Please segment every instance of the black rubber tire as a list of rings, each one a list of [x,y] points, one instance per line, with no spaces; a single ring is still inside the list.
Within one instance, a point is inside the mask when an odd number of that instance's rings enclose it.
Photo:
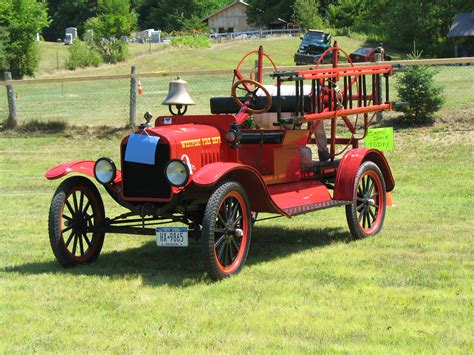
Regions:
[[[355,239],[360,239],[375,235],[380,232],[384,222],[386,209],[386,187],[383,175],[379,167],[371,161],[367,161],[360,166],[356,176],[353,191],[353,201],[350,205],[346,205],[346,217],[349,228],[352,235]],[[377,196],[376,202],[373,198],[368,199],[371,192],[369,184],[373,182],[375,187],[374,194],[369,197]],[[360,186],[361,182],[366,176],[367,186]],[[365,187],[366,194],[362,193]],[[366,220],[363,214],[367,216]]]
[[[203,221],[201,237],[202,256],[206,270],[210,278],[215,281],[223,279],[240,272],[244,265],[248,254],[251,239],[252,225],[250,207],[247,195],[242,185],[236,182],[224,182],[218,186],[209,199],[207,204]],[[233,225],[232,220],[238,220],[237,213],[241,218],[237,223],[242,234],[239,240],[238,234],[232,235],[232,233],[218,232],[218,224],[225,226],[222,222],[222,216],[218,217],[219,212],[225,210],[224,202],[231,198],[235,199],[234,204],[229,206],[229,210],[236,206],[235,201],[239,202],[235,218],[225,216],[226,222]],[[225,261],[229,252],[230,265],[222,265],[216,248],[219,248],[221,259],[223,252]],[[216,245],[222,238],[224,238],[221,248]],[[232,247],[236,252],[236,256],[232,260]],[[232,240],[233,237],[238,245],[236,245]],[[226,249],[228,244],[228,249],[222,252],[222,248]]]
[[[61,265],[65,267],[69,267],[81,264],[90,263],[97,259],[101,251],[104,240],[105,232],[95,232],[84,230],[92,226],[97,226],[103,223],[105,218],[105,214],[103,202],[99,192],[95,185],[89,179],[79,176],[75,176],[67,179],[62,182],[54,193],[49,212],[49,236],[51,247],[56,258]],[[68,199],[72,196],[76,201],[71,204]],[[74,250],[70,251],[68,247],[72,242]],[[92,210],[92,215],[87,214],[90,207]],[[77,202],[77,191],[81,193]],[[69,230],[71,230],[69,236],[65,235]],[[77,250],[81,255],[76,255]]]

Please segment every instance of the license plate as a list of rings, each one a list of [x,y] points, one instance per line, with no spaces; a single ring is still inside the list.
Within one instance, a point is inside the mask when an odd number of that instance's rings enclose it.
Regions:
[[[188,247],[188,227],[156,227],[156,234],[157,246],[166,247]]]

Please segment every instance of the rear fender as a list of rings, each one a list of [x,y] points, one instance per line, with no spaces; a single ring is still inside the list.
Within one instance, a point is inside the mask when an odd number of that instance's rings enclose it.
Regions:
[[[77,173],[85,175],[90,177],[95,178],[94,173],[94,169],[95,161],[87,160],[82,160],[78,161],[73,161],[64,163],[56,166],[48,170],[44,175],[48,180],[54,180],[65,176],[72,173]],[[116,178],[114,180],[114,184],[121,182],[121,171],[117,170]]]
[[[391,170],[385,156],[378,150],[363,148],[354,149],[346,153],[342,159],[338,167],[334,192],[334,200],[352,201],[353,197],[353,192],[356,175],[360,165],[366,161],[372,161],[379,167],[383,175],[387,192],[392,191],[395,185]]]
[[[258,212],[265,212],[276,213],[288,216],[288,214],[279,208],[272,199],[265,183],[259,172],[255,169],[249,166],[237,163],[225,162],[221,162],[206,165],[192,176],[193,184],[201,188],[210,188],[226,180],[239,182],[244,188],[247,194],[252,210]]]

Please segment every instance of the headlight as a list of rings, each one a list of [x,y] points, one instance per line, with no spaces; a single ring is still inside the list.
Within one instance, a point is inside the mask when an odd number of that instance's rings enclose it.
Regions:
[[[109,158],[102,157],[104,158],[99,158],[96,162],[94,166],[94,174],[96,179],[102,184],[107,184],[111,182],[115,179],[116,175],[116,168],[114,162]]]
[[[181,186],[185,185],[188,180],[190,174],[188,166],[181,160],[177,159],[169,161],[165,168],[165,174],[166,178],[171,185],[176,186]]]

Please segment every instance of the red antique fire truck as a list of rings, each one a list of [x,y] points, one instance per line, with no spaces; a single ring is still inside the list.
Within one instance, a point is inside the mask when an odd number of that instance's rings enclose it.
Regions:
[[[152,115],[144,115],[147,121],[136,132],[125,137],[120,144],[121,158],[119,170],[115,162],[108,158],[68,162],[49,169],[44,176],[51,180],[77,174],[62,181],[53,196],[49,216],[49,233],[52,249],[59,263],[66,267],[95,261],[101,252],[105,233],[145,234],[155,236],[158,246],[188,246],[188,236],[200,239],[203,261],[209,276],[215,281],[239,272],[246,262],[253,226],[261,212],[289,217],[335,206],[344,206],[350,231],[354,238],[373,236],[381,230],[386,212],[386,193],[392,191],[394,183],[390,168],[382,151],[358,147],[376,113],[391,108],[389,97],[389,78],[393,71],[388,64],[353,67],[346,53],[334,44],[321,58],[331,52],[333,66],[322,68],[317,62],[314,68],[297,71],[279,71],[262,48],[246,55],[236,68],[230,97],[217,97],[210,100],[210,115],[184,115],[188,104],[192,104],[185,81],[179,80],[170,83],[170,93],[164,103],[169,105],[171,115],[157,117],[151,125]],[[126,213],[113,217],[106,217],[102,199],[92,179],[100,183],[115,201],[126,209]],[[259,57],[255,76],[245,78],[240,67],[243,61],[253,55]],[[273,66],[273,85],[263,85],[264,60],[269,60]],[[337,66],[342,52],[348,59],[349,65]],[[250,119],[255,128],[243,128]]]

